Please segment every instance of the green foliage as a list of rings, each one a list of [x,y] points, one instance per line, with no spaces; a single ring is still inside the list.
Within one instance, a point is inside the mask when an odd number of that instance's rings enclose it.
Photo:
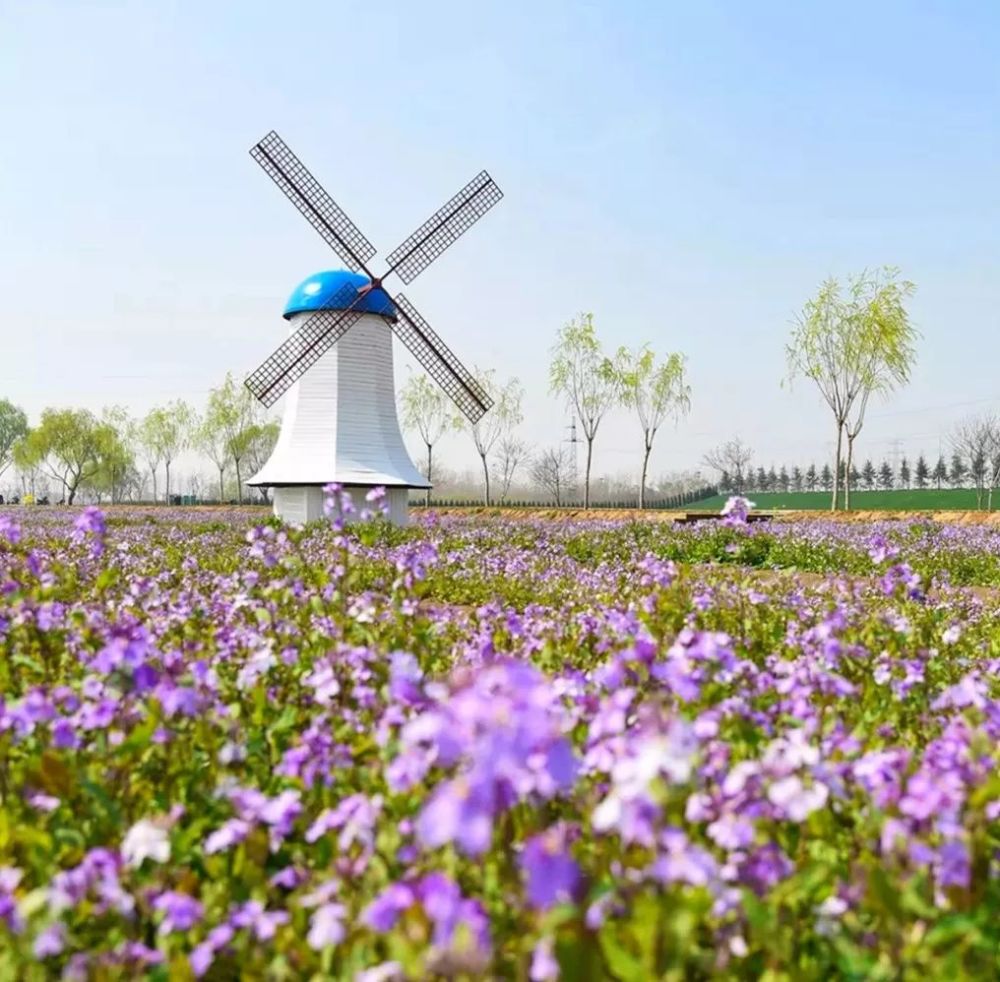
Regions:
[[[20,443],[16,459],[19,466],[44,468],[61,483],[65,490],[67,502],[72,503],[80,486],[91,481],[100,482],[102,470],[109,471],[127,457],[127,452],[114,428],[108,423],[99,421],[88,410],[58,409],[45,409],[42,414],[40,422]]]
[[[28,435],[28,423],[26,413],[7,399],[0,399],[0,476],[12,462],[15,446]]]
[[[229,512],[147,514],[117,510],[99,554],[73,534],[65,513],[25,523],[23,540],[0,525],[0,560],[7,582],[0,614],[0,865],[24,873],[13,893],[22,927],[10,927],[0,906],[0,978],[41,979],[67,974],[73,953],[87,953],[93,978],[192,978],[191,952],[248,901],[287,916],[269,934],[238,927],[220,948],[206,978],[348,978],[391,959],[405,978],[527,978],[542,943],[566,980],[995,978],[1000,945],[996,745],[992,735],[998,644],[993,620],[961,594],[924,600],[878,582],[886,567],[870,555],[872,532],[833,523],[771,528],[632,522],[568,523],[432,520],[404,530],[376,520],[339,535],[323,522],[299,530]],[[492,665],[538,668],[583,767],[569,791],[545,799],[524,795],[498,817],[486,852],[467,856],[454,843],[422,848],[411,829],[430,795],[452,777],[449,762],[435,759],[411,786],[387,778],[431,701],[446,705]],[[971,849],[968,883],[944,887],[908,852],[883,841],[886,820],[903,814],[896,798],[882,806],[852,774],[862,760],[899,749],[909,756],[892,779],[909,782],[923,759],[938,759],[957,733],[970,735],[953,774],[977,773],[953,816]],[[646,807],[659,811],[662,837],[684,830],[684,849],[669,854],[659,839],[629,841],[592,818],[613,779],[599,758],[659,719],[683,721],[701,732],[692,773],[653,779]],[[721,848],[691,804],[718,802],[741,764],[759,764],[790,733],[823,755],[815,770],[832,788],[828,802],[798,821],[773,813],[763,792],[753,800],[753,843],[745,850]],[[490,951],[478,953],[464,925],[444,958],[426,911],[411,906],[385,930],[374,930],[364,914],[384,888],[445,873],[489,918]],[[1000,581],[1000,555],[986,536],[959,538],[923,522],[898,522],[877,530],[929,584]],[[528,901],[521,863],[527,841],[557,826],[570,829],[570,854],[583,873],[579,896],[538,910]],[[274,800],[289,792],[302,808],[279,834],[277,819],[256,820],[230,848],[208,849],[207,840],[235,816],[233,792]],[[312,836],[311,823],[353,796],[380,802],[370,850],[337,828]],[[309,942],[318,890],[329,884],[346,920],[342,938],[318,949]],[[142,822],[162,823],[170,855],[129,864],[119,858],[127,832]],[[689,631],[730,652],[726,668],[694,646],[678,657],[698,685],[674,692],[663,670]],[[166,931],[155,900],[166,892],[198,899],[204,914],[189,930]],[[97,851],[113,856],[103,878],[63,905],[55,887]],[[747,851],[766,847],[787,858],[783,874],[754,888],[739,874]],[[682,865],[696,854],[732,867],[721,887],[656,866],[665,857]],[[428,684],[394,703],[393,653],[412,653]],[[932,708],[972,671],[988,688],[977,705]],[[142,944],[163,955],[157,967],[114,964],[112,954]],[[33,950],[40,930],[63,924],[65,951],[42,957]],[[505,727],[510,708],[501,695],[483,702],[484,726]],[[907,844],[936,848],[941,834],[930,820]],[[594,712],[626,694],[629,712],[603,715],[601,744]],[[896,685],[916,658],[923,672],[903,696]],[[833,573],[815,586],[771,571]],[[74,744],[52,738],[56,720],[73,720]],[[324,672],[337,683],[321,703],[316,678]],[[177,709],[179,690],[198,697],[197,708]],[[289,762],[315,761],[319,769],[309,777]],[[136,670],[140,656],[156,674],[142,680]],[[427,575],[411,576],[417,556]]]

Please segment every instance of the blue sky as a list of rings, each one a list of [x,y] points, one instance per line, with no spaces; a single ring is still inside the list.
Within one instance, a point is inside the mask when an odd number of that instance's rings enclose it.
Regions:
[[[783,389],[783,349],[795,311],[825,277],[893,263],[919,285],[911,313],[923,336],[913,384],[887,404],[874,406],[858,452],[881,457],[897,438],[903,451],[933,453],[961,415],[1000,407],[1000,277],[1000,126],[1000,8],[988,3],[353,3],[24,3],[0,0],[0,325],[0,391],[36,414],[44,405],[125,403],[138,412],[178,395],[198,404],[228,369],[245,374],[282,339],[282,303],[299,279],[336,261],[250,159],[247,149],[269,129],[276,128],[384,254],[483,166],[507,193],[504,202],[406,291],[463,360],[520,377],[527,390],[525,436],[539,445],[561,439],[566,415],[546,391],[548,349],[557,327],[580,310],[592,311],[607,347],[645,343],[687,354],[693,394],[692,414],[657,440],[652,473],[695,466],[707,447],[739,432],[765,464],[819,459],[830,443],[824,407],[806,385]],[[615,474],[638,466],[640,438],[635,420],[618,413],[598,437],[595,469]],[[452,466],[468,460],[469,442],[455,435],[441,450]]]

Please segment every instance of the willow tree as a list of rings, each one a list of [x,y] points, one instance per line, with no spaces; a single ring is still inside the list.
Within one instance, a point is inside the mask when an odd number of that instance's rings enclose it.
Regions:
[[[72,505],[79,488],[95,477],[112,442],[110,425],[100,422],[88,410],[58,409],[47,409],[42,412],[40,423],[16,446],[15,461],[22,469],[42,468],[63,486],[66,503]]]
[[[165,465],[165,501],[170,502],[170,471],[173,460],[191,445],[197,426],[194,412],[189,405],[182,400],[177,400],[165,406],[151,409],[139,425],[138,433],[139,443],[152,475],[154,502],[157,496],[157,469],[161,462]]]
[[[234,466],[238,501],[242,505],[242,463],[251,452],[262,421],[262,411],[248,388],[234,380],[229,372],[219,387],[210,391],[199,444],[204,450],[217,441],[223,446]],[[222,476],[225,464],[214,460],[220,471],[220,490],[222,487]]]
[[[886,395],[907,381],[915,358],[917,333],[910,323],[906,303],[915,291],[914,283],[899,279],[898,269],[887,267],[850,277],[845,288],[835,278],[828,279],[797,316],[791,340],[786,348],[790,380],[800,376],[813,380],[834,417],[836,437],[832,487],[831,510],[836,510],[840,497],[840,474],[846,470],[845,507],[849,507],[849,479],[854,443],[863,426],[871,395]],[[848,444],[845,458],[844,439]]]
[[[402,387],[399,394],[403,425],[408,429],[415,430],[419,435],[426,449],[426,479],[433,483],[433,448],[447,430],[459,424],[449,398],[439,386],[432,383],[425,374],[414,374],[409,377]],[[432,488],[428,487],[426,491],[426,503],[430,505]]]
[[[560,330],[552,350],[552,361],[550,367],[550,389],[554,394],[561,395],[579,420],[587,445],[584,496],[584,507],[590,507],[589,489],[593,446],[601,421],[615,402],[619,390],[613,364],[603,353],[594,328],[592,314],[586,313],[571,321]]]
[[[645,492],[649,458],[657,432],[668,417],[679,418],[688,412],[690,407],[690,390],[685,373],[684,357],[678,353],[668,354],[662,363],[657,364],[654,352],[647,345],[634,353],[623,347],[617,352],[614,364],[615,376],[622,405],[635,410],[643,435],[643,460],[639,491],[639,509],[645,508]]]
[[[6,399],[0,399],[0,474],[2,474],[12,462],[16,445],[28,435],[28,423],[25,411]]]

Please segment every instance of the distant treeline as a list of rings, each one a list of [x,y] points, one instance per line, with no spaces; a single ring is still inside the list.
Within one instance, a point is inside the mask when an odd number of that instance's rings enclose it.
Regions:
[[[988,487],[1000,461],[989,461],[982,453],[966,459],[956,452],[948,462],[942,454],[932,467],[921,454],[912,465],[904,455],[896,468],[886,459],[876,465],[871,459],[865,460],[861,467],[852,466],[850,476],[851,487],[862,490],[919,489],[928,488],[973,488],[980,490]],[[806,467],[748,467],[741,478],[725,470],[720,474],[719,489],[727,493],[829,491],[833,488],[833,472],[828,463],[819,468],[811,464]],[[842,465],[841,478],[845,476],[845,469]]]

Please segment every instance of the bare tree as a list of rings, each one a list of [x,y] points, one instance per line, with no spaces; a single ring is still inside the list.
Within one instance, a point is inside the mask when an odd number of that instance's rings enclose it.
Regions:
[[[1000,421],[991,413],[966,418],[956,426],[950,438],[950,444],[955,454],[970,463],[969,472],[973,479],[976,493],[976,508],[982,508],[985,492],[987,511],[992,509],[992,491],[1000,482]]]
[[[409,376],[399,393],[404,427],[417,431],[426,448],[426,478],[433,484],[433,447],[448,429],[460,425],[450,401],[443,391],[423,374]],[[426,503],[430,505],[432,489],[428,487],[426,491]]]
[[[482,463],[484,478],[484,502],[488,507],[491,503],[491,493],[489,459],[498,443],[523,421],[522,403],[523,390],[518,378],[512,378],[501,387],[496,381],[494,372],[490,370],[485,372],[476,372],[477,381],[493,399],[493,407],[477,422],[469,425],[469,430]]]
[[[746,478],[746,470],[752,458],[752,449],[743,443],[738,436],[714,448],[706,453],[703,458],[704,463],[721,474],[725,473],[731,475],[733,482],[733,489],[736,494],[743,495]]]
[[[534,483],[545,492],[553,497],[557,506],[562,505],[567,492],[570,491],[572,462],[570,453],[564,445],[543,450],[532,462],[530,468],[530,475]]]
[[[499,499],[501,503],[505,503],[516,472],[530,457],[530,444],[513,434],[508,434],[500,440],[495,456],[500,484],[500,494]]]

